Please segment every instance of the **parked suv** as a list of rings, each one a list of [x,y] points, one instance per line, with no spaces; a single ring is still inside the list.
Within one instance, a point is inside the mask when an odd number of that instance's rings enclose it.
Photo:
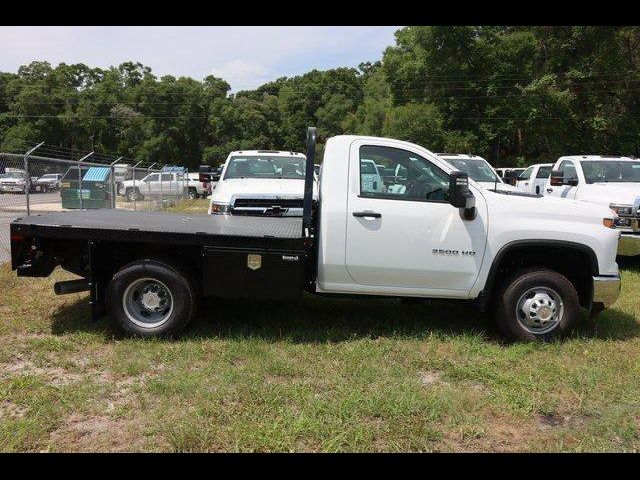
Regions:
[[[63,174],[51,173],[53,174],[46,174],[38,178],[32,184],[34,191],[44,193],[51,191],[55,191],[60,190],[62,181]]]

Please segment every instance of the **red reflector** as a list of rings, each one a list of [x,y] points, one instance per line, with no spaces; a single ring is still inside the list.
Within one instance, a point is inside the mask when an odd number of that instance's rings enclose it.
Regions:
[[[13,234],[10,236],[10,240],[18,242],[26,240],[25,239],[25,237],[23,235],[19,234]]]

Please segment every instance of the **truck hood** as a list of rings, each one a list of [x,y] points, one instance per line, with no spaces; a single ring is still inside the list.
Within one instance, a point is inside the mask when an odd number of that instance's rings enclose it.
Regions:
[[[10,183],[25,183],[25,182],[24,178],[0,178],[0,182],[3,183],[9,184]]]
[[[567,219],[573,222],[595,222],[601,225],[602,219],[616,216],[607,205],[596,205],[578,200],[548,196],[537,196],[526,194],[516,189],[517,194],[499,193],[488,191],[483,192],[488,204],[506,216],[512,216],[521,220],[528,218],[532,220],[537,219],[542,221]]]
[[[640,183],[606,183],[597,183],[581,185],[578,191],[578,198],[586,202],[602,205],[607,207],[612,203],[633,205],[636,198],[640,196]]]
[[[212,195],[212,200],[217,203],[228,203],[234,198],[268,198],[277,196],[287,198],[302,198],[304,191],[304,180],[298,179],[227,179],[218,183]],[[314,198],[317,198],[317,182],[314,181]]]

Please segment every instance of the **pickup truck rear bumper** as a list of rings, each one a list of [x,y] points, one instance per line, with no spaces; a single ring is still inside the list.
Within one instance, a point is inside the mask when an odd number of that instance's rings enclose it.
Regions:
[[[640,255],[640,234],[634,233],[622,232],[619,240],[617,253],[621,256],[633,256]]]
[[[593,297],[592,301],[595,310],[599,311],[607,308],[613,304],[619,296],[621,288],[621,280],[619,275],[614,276],[593,276]]]

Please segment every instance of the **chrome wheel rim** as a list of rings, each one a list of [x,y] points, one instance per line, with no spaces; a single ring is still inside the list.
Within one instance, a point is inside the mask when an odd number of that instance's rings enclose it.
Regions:
[[[130,321],[136,325],[143,328],[154,328],[160,326],[166,322],[172,314],[173,308],[173,298],[170,290],[164,283],[156,279],[150,278],[140,278],[128,285],[123,296],[123,307],[126,314]]]
[[[130,191],[129,194],[129,200],[132,201],[133,201],[137,199],[137,195],[135,191]]]
[[[537,335],[549,333],[557,327],[563,317],[564,307],[561,297],[555,290],[547,287],[533,287],[525,292],[520,298],[516,305],[516,316],[520,325],[528,332]]]

